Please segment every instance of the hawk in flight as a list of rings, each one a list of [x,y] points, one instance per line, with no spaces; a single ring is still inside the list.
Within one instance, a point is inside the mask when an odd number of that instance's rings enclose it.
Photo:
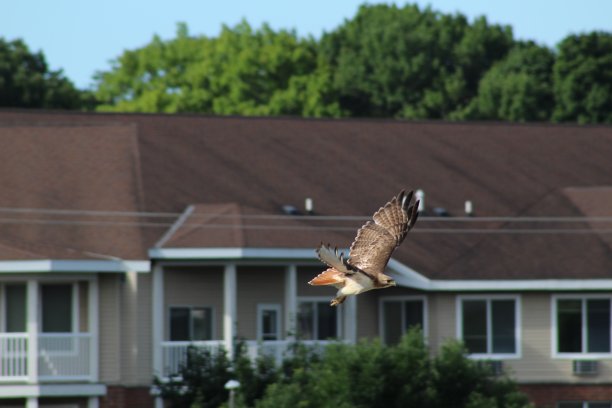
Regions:
[[[336,306],[340,304],[350,295],[356,295],[374,289],[378,289],[397,285],[393,279],[383,273],[392,253],[402,242],[417,220],[418,214],[418,201],[409,206],[414,192],[406,194],[402,191],[373,214],[373,221],[368,221],[358,230],[357,235],[350,248],[349,259],[344,259],[344,253],[338,254],[338,250],[322,244],[316,251],[319,259],[329,267],[309,282],[310,285],[332,285],[339,289],[335,297],[331,302],[331,306]]]

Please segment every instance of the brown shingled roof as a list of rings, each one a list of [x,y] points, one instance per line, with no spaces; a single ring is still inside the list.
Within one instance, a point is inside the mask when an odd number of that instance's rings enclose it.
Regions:
[[[444,207],[452,217],[461,216],[465,199],[474,202],[476,219],[489,216],[579,216],[592,214],[567,188],[579,189],[609,187],[612,170],[612,128],[604,126],[538,125],[472,123],[412,122],[385,120],[307,120],[303,119],[71,113],[0,111],[0,182],[0,207],[16,207],[139,212],[171,212],[174,217],[115,216],[107,226],[15,224],[0,223],[0,244],[49,257],[82,257],[97,253],[125,258],[146,258],[146,251],[155,245],[189,205],[194,205],[192,215],[163,243],[163,247],[314,247],[321,241],[348,247],[360,223],[401,189],[422,188],[426,193],[426,208]],[[590,224],[475,222],[428,221],[424,216],[396,254],[397,259],[431,278],[446,279],[612,278],[612,254],[606,233],[533,233],[540,228],[596,228]],[[317,216],[360,216],[364,219],[322,221],[305,216],[277,219],[252,216],[282,215],[281,206],[289,204],[302,210],[305,197],[312,198]],[[506,229],[528,228],[531,233],[485,233],[479,230],[502,227]],[[593,197],[604,210],[610,198]],[[90,215],[78,215],[89,220],[100,219]],[[0,258],[18,255],[4,254],[0,247]],[[452,230],[442,234],[436,227]],[[463,234],[457,228],[472,229]]]

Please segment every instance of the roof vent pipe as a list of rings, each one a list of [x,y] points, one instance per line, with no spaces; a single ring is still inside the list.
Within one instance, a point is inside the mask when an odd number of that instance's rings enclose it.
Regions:
[[[464,209],[467,216],[472,216],[473,214],[473,205],[472,201],[468,200],[466,201],[465,202]]]
[[[300,214],[299,210],[295,207],[291,205],[283,205],[282,207],[282,211],[287,215],[298,215]]]
[[[415,193],[415,199],[419,201],[418,210],[418,212],[423,212],[425,209],[425,192],[421,189],[417,189]]]
[[[309,214],[313,214],[314,211],[314,207],[312,198],[308,197],[305,200],[304,207],[305,205],[305,211]]]

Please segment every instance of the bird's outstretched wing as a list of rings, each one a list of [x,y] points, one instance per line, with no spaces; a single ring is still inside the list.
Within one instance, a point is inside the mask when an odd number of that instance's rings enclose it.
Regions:
[[[400,193],[377,211],[373,216],[373,222],[369,221],[359,229],[357,235],[350,248],[350,256],[347,260],[348,264],[371,274],[382,273],[395,248],[401,244],[408,232],[415,223],[418,216],[418,201],[409,207],[413,195],[412,191],[406,195],[403,190]]]
[[[347,274],[351,274],[355,272],[354,270],[350,270],[342,252],[338,254],[338,248],[332,249],[329,244],[325,245],[322,242],[320,246],[316,251],[318,258],[324,263],[330,267],[340,272]]]

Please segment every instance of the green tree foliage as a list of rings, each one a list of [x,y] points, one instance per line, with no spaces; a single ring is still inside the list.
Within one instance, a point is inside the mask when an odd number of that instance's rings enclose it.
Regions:
[[[593,32],[588,34],[570,35],[561,42],[558,47],[558,55],[554,67],[554,89],[556,104],[553,117],[554,121],[576,121],[580,123],[612,123],[612,33],[598,32]]]
[[[241,407],[272,408],[283,407],[306,408],[377,408],[400,407],[443,408],[523,408],[531,407],[525,395],[519,392],[514,382],[504,376],[495,377],[487,367],[467,358],[463,346],[456,342],[447,342],[436,356],[432,357],[419,330],[413,330],[405,336],[398,345],[385,346],[376,341],[363,341],[356,345],[338,344],[329,345],[322,354],[299,343],[294,344],[280,367],[275,367],[270,359],[259,359],[253,364],[246,356],[245,349],[239,346],[238,356],[231,364],[224,354],[215,355],[205,352],[193,353],[175,381],[164,383],[157,381],[163,396],[174,408],[212,408],[224,403],[229,396],[222,386],[230,377],[240,380],[237,403]]]
[[[82,107],[84,102],[91,103],[91,100],[86,97],[82,100],[81,94],[67,78],[65,78],[61,70],[54,71],[49,69],[44,56],[41,52],[32,53],[22,40],[8,41],[0,37],[0,107],[11,107],[61,109],[77,109]]]
[[[101,103],[97,110],[135,112],[194,112],[221,115],[285,115],[315,117],[388,117],[418,119],[532,121],[569,121],[583,123],[612,123],[612,33],[597,32],[570,36],[561,42],[557,52],[531,42],[514,41],[511,27],[491,24],[483,16],[470,22],[463,14],[446,14],[413,5],[379,5],[362,5],[355,16],[318,39],[298,37],[294,31],[272,29],[266,25],[254,30],[246,21],[232,27],[224,26],[216,37],[190,36],[185,24],[179,24],[175,39],[164,40],[156,36],[147,46],[125,52],[113,62],[111,69],[96,75],[96,97]]]
[[[418,6],[407,5],[402,8],[392,5],[365,5],[360,7],[356,16],[322,38],[321,45],[322,57],[332,69],[334,90],[337,94],[342,109],[347,111],[351,116],[365,116],[462,119],[470,101],[476,94],[479,80],[492,64],[504,57],[513,44],[511,28],[488,24],[483,16],[470,24],[462,14],[453,15],[443,14],[428,9],[420,10]]]
[[[419,331],[414,331],[405,336],[397,346],[386,347],[377,342],[362,342],[354,346],[341,344],[328,347],[322,360],[307,369],[294,371],[293,375],[269,386],[263,399],[257,403],[256,408],[269,408],[287,406],[303,408],[328,407],[356,408],[411,407],[434,408],[473,408],[488,407],[510,408],[531,407],[526,396],[518,391],[515,383],[505,377],[494,377],[487,367],[467,358],[463,347],[456,342],[446,343],[436,357],[431,357]]]
[[[154,384],[159,389],[161,397],[170,402],[171,408],[216,408],[224,404],[229,399],[229,393],[224,387],[226,382],[233,378],[241,383],[238,403],[242,406],[253,406],[263,395],[268,385],[278,380],[279,372],[272,358],[263,355],[253,362],[247,355],[247,349],[245,343],[239,342],[236,345],[236,355],[232,362],[223,350],[212,352],[206,349],[188,348],[186,363],[179,368],[179,372],[174,374],[167,382],[155,377]]]
[[[159,390],[161,397],[171,402],[171,408],[190,408],[194,406],[201,408],[217,408],[228,399],[228,393],[224,388],[225,383],[231,379],[230,363],[225,352],[214,352],[204,349],[188,348],[186,363],[180,368],[179,373],[166,382],[155,377],[154,384]]]
[[[294,32],[283,30],[276,32],[266,25],[255,31],[247,22],[243,22],[232,28],[224,26],[219,36],[215,38],[189,36],[186,25],[179,24],[176,38],[168,41],[155,37],[151,43],[140,49],[125,52],[114,63],[111,71],[98,73],[97,78],[98,89],[97,96],[102,103],[98,110],[109,111],[174,112],[198,112],[225,115],[273,115],[284,114],[318,116],[337,115],[337,107],[327,103],[325,93],[328,75],[323,71],[317,71],[316,43],[311,39],[299,39]]]
[[[552,69],[554,62],[554,54],[549,48],[539,46],[531,42],[517,44],[504,59],[498,62],[485,74],[480,82],[477,96],[473,101],[469,118],[476,119],[487,119],[513,121],[545,121],[550,120],[554,106],[552,78]]]

